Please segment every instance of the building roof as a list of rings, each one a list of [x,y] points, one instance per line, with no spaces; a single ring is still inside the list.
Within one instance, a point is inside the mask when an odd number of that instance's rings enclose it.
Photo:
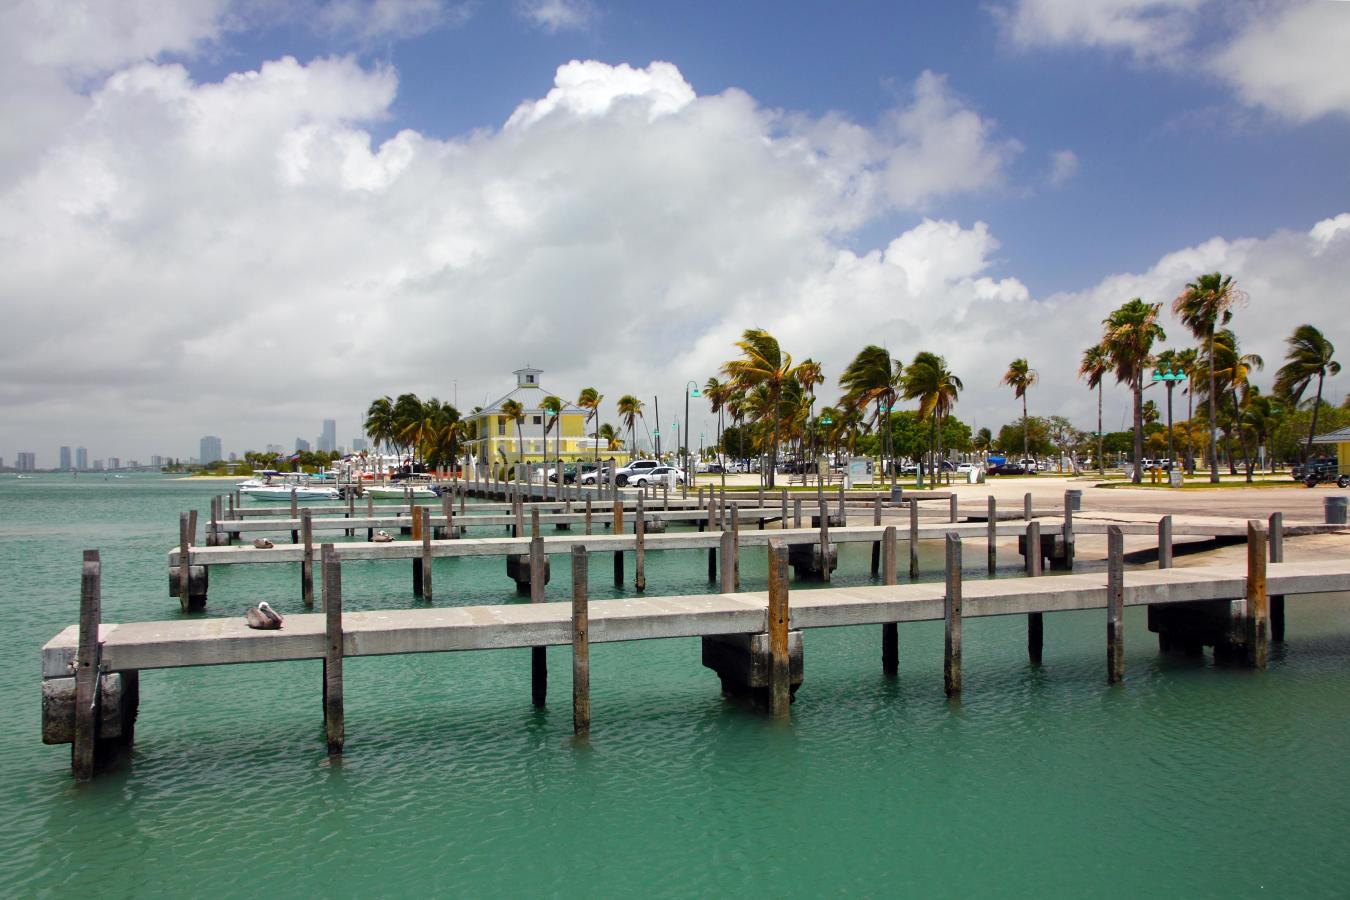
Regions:
[[[1350,442],[1350,427],[1346,427],[1327,434],[1317,436],[1313,438],[1313,443],[1339,443]]]
[[[542,400],[552,394],[539,383],[537,376],[543,371],[528,367],[516,370],[512,374],[516,375],[518,383],[514,389],[477,412],[465,417],[466,421],[500,414],[502,405],[507,401],[512,399],[521,404],[526,415],[543,414]],[[560,395],[553,395],[563,399],[562,413],[582,412],[576,404],[568,401]]]

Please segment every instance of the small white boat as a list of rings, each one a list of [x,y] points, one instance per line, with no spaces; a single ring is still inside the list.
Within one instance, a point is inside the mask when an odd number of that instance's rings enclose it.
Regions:
[[[288,503],[293,495],[298,502],[317,501],[334,501],[340,499],[338,488],[292,484],[272,484],[240,487],[239,492],[242,497],[248,497],[259,501]]]
[[[438,496],[427,484],[407,483],[397,483],[385,485],[363,485],[362,489],[365,495],[375,499],[394,500],[403,500],[408,498],[410,491],[412,499],[434,499]]]

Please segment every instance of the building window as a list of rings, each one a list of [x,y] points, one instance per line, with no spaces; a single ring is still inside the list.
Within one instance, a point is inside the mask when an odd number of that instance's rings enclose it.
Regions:
[[[527,383],[531,384],[535,383],[535,376],[531,375],[526,376]]]
[[[542,425],[542,417],[537,415],[532,417],[532,424],[537,425]]]
[[[506,421],[504,417],[498,417],[497,421],[498,427],[497,434],[503,437],[506,433]]]

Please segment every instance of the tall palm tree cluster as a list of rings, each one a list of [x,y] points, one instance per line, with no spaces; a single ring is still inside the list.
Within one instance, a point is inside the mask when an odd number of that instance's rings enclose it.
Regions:
[[[1325,377],[1340,373],[1331,342],[1312,324],[1299,325],[1288,340],[1287,360],[1277,373],[1272,395],[1265,395],[1250,377],[1265,366],[1260,355],[1242,352],[1236,332],[1227,327],[1246,298],[1230,274],[1204,273],[1188,284],[1173,301],[1170,308],[1196,341],[1197,347],[1154,351],[1154,346],[1167,338],[1159,320],[1163,304],[1132,298],[1105,318],[1101,340],[1083,351],[1078,373],[1098,395],[1098,465],[1103,467],[1101,405],[1103,381],[1108,373],[1130,390],[1133,403],[1133,483],[1141,481],[1145,425],[1159,416],[1155,402],[1142,400],[1151,369],[1182,374],[1189,405],[1180,432],[1189,469],[1196,443],[1205,449],[1211,483],[1219,482],[1218,455],[1221,431],[1231,474],[1236,474],[1236,460],[1241,454],[1248,482],[1252,480],[1255,449],[1263,445],[1285,417],[1298,408],[1313,385],[1312,416],[1304,455],[1311,455]],[[1025,360],[1016,360],[1003,381],[1017,388],[1016,371]],[[1204,408],[1203,426],[1194,419],[1193,401],[1199,397]],[[1025,408],[1025,382],[1019,394]]]
[[[386,395],[375,400],[369,405],[364,422],[364,431],[377,451],[383,448],[415,463],[431,467],[453,465],[459,454],[459,448],[464,435],[460,413],[450,404],[433,398],[423,401],[416,394],[404,393],[395,399]]]
[[[860,433],[878,432],[882,454],[894,478],[896,470],[890,417],[900,400],[915,401],[920,418],[932,422],[932,455],[941,455],[941,421],[950,414],[963,385],[948,369],[944,358],[932,352],[919,352],[907,368],[881,345],[864,346],[839,377],[843,393],[836,404],[815,412],[816,388],[826,380],[821,364],[809,358],[797,364],[773,336],[763,329],[747,329],[735,344],[739,355],[720,366],[723,379],[709,378],[702,389],[718,419],[720,446],[728,414],[739,429],[744,422],[753,448],[767,457],[767,483],[772,488],[780,452],[793,448],[800,458],[816,457],[822,450],[854,449]]]

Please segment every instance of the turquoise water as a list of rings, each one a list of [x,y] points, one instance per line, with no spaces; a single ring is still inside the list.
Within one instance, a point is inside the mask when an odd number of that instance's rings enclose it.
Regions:
[[[1288,643],[1276,646],[1264,674],[1159,658],[1140,610],[1126,611],[1127,682],[1113,689],[1104,684],[1104,617],[1098,611],[1047,616],[1044,667],[1027,666],[1021,618],[970,620],[965,626],[963,699],[953,704],[942,696],[940,622],[902,627],[900,677],[882,676],[877,627],[811,631],[805,637],[805,682],[785,726],[721,698],[716,675],[700,667],[697,639],[592,648],[593,733],[585,742],[571,737],[569,650],[551,649],[549,707],[531,708],[527,651],[350,659],[345,667],[347,745],[340,762],[325,756],[318,661],[143,673],[136,750],[127,764],[87,785],[72,784],[68,748],[43,746],[39,729],[39,646],[77,616],[80,550],[96,546],[104,556],[104,621],[177,617],[177,601],[167,597],[166,552],[176,540],[177,514],[223,488],[150,476],[106,481],[49,476],[0,482],[0,687],[0,740],[5,784],[0,796],[0,895],[96,892],[99,897],[270,895],[679,895],[737,892],[797,896],[917,893],[927,895],[1343,895],[1350,864],[1342,843],[1350,820],[1350,606],[1337,596],[1290,601]],[[299,612],[296,566],[213,569],[209,615],[236,615],[265,597],[285,612]],[[517,601],[499,560],[437,560],[436,604]],[[408,564],[347,564],[343,600],[349,609],[414,606]],[[707,590],[703,555],[651,553],[647,562],[650,593]],[[846,547],[837,583],[867,583],[867,547]],[[592,596],[614,596],[608,557],[594,561]],[[745,588],[764,588],[763,561],[750,554],[742,561]],[[548,598],[566,599],[561,557]],[[984,548],[972,543],[972,578]]]

